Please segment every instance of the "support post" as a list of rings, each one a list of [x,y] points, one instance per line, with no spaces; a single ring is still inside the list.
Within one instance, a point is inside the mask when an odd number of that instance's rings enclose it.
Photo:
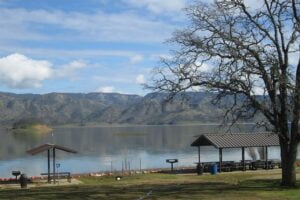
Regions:
[[[55,168],[56,167],[55,164],[55,148],[53,148],[53,183],[55,184],[56,183],[56,179]]]
[[[266,146],[265,149],[265,155],[266,169],[268,170],[269,169],[268,162],[268,146]]]
[[[219,148],[219,172],[222,172],[222,148]]]
[[[113,172],[113,162],[111,160],[111,170],[110,171],[112,175]]]
[[[242,147],[242,163],[243,171],[247,170],[246,169],[245,160],[245,147]]]
[[[139,162],[140,166],[140,172],[142,172],[142,159],[140,157],[140,164]]]
[[[199,165],[201,161],[200,158],[200,146],[198,146],[198,161]]]
[[[47,156],[48,162],[48,183],[52,182],[51,181],[50,172],[50,149],[48,149],[48,153],[47,151],[48,155],[48,158]]]
[[[128,161],[128,167],[129,173],[131,176],[131,172],[130,161]]]

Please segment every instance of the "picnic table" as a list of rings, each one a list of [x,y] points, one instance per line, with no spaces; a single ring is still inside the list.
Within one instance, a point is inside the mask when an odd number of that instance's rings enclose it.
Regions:
[[[67,179],[69,183],[70,181],[71,183],[71,173],[69,172],[58,172],[56,173],[55,174],[55,179]],[[48,173],[42,173],[39,175],[44,176],[48,176]],[[50,176],[53,180],[53,173],[50,173]]]
[[[229,171],[244,170],[244,166],[245,166],[245,170],[256,170],[260,168],[265,169],[273,169],[277,166],[279,168],[281,168],[281,161],[279,160],[268,160],[268,162],[261,160],[245,160],[244,165],[242,161],[238,162],[232,161],[223,161],[222,164],[222,171]],[[204,172],[210,172],[211,167],[215,164],[217,164],[220,168],[220,166],[219,162],[203,162],[199,163],[195,163],[197,164],[197,170],[201,165],[201,171]]]

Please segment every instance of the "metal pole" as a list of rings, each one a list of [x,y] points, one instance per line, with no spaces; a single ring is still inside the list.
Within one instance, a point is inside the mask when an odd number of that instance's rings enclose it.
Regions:
[[[142,172],[142,159],[140,157],[140,172]]]
[[[222,148],[219,148],[219,172],[222,172]]]
[[[243,171],[247,170],[246,169],[245,162],[245,149],[246,148],[242,147],[242,163]]]
[[[130,167],[130,161],[128,161],[128,165],[129,175],[131,173],[130,170],[131,170]]]
[[[52,182],[51,181],[50,174],[50,149],[48,149],[48,158],[47,156],[48,160],[48,183]]]
[[[111,174],[113,170],[113,165],[111,160]]]
[[[55,185],[56,181],[55,172],[55,166],[56,168],[55,163],[55,148],[53,148],[53,181]]]
[[[266,165],[266,169],[268,169],[269,168],[268,163],[268,148],[266,145],[265,149],[265,153]]]
[[[198,146],[198,162],[200,165],[200,146]]]
[[[59,180],[59,165],[61,164],[57,163],[56,166],[56,171],[57,177]]]

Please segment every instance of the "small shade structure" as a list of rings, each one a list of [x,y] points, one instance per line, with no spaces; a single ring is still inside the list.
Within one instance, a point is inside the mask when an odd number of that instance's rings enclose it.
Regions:
[[[70,153],[77,153],[77,151],[61,146],[53,144],[51,144],[47,143],[29,150],[26,152],[32,155],[35,155],[43,152],[46,151],[48,152],[48,180],[49,184],[51,180],[50,177],[50,153],[52,149],[53,163],[53,181],[55,184],[55,157],[56,149]]]
[[[268,159],[268,147],[273,146],[279,146],[279,139],[277,134],[268,132],[262,132],[260,133],[250,133],[220,134],[222,133],[216,134],[204,134],[199,136],[190,146],[198,147],[198,161],[200,164],[200,146],[213,146],[219,150],[219,171],[222,172],[222,166],[223,154],[222,150],[225,148],[242,148],[242,160],[243,170],[245,170],[245,148],[250,147],[265,147],[266,162]]]

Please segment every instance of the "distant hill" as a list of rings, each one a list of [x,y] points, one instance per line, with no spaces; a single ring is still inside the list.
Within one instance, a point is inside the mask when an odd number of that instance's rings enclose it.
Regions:
[[[165,103],[166,94],[158,93],[151,93],[145,96],[131,95],[112,93],[90,93],[86,94],[78,93],[51,93],[42,95],[34,94],[24,94],[0,93],[0,124],[5,125],[10,125],[20,120],[33,119],[38,119],[45,123],[53,125],[74,124],[84,124],[88,123],[107,124],[173,124],[189,122],[207,123],[216,122],[220,122],[223,114],[223,110],[211,104],[210,101],[214,94],[202,92],[191,92],[186,95],[187,99],[176,98],[171,102]]]

